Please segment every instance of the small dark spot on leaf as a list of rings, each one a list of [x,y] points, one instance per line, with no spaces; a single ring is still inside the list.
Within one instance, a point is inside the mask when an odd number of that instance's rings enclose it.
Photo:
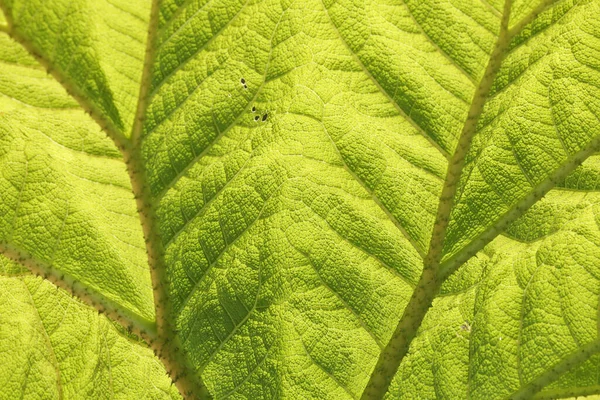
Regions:
[[[268,114],[265,113],[262,118],[262,121],[266,121],[268,117]]]
[[[254,119],[254,121],[259,121],[260,117],[259,116],[255,116]]]
[[[253,113],[256,112],[256,108],[254,105],[251,110]]]
[[[246,83],[245,79],[243,78],[242,77],[240,81],[242,85],[245,85]]]

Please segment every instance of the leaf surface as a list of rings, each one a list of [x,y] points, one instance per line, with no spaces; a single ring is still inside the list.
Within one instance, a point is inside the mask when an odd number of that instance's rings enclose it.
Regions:
[[[71,90],[75,96],[86,100],[90,108],[99,112],[106,123],[122,132],[130,132],[136,107],[144,55],[149,9],[149,2],[107,1],[78,1],[54,0],[50,2],[10,0],[3,2],[3,7],[21,37],[26,38],[29,49],[35,53],[44,56],[51,69],[60,71],[63,83]]]
[[[446,284],[423,325],[390,390],[389,398],[411,398],[421,392],[425,398],[506,398],[559,363],[576,355],[588,344],[598,342],[598,299],[599,295],[598,256],[598,197],[593,183],[579,182],[574,191],[564,188],[552,191],[511,227],[506,234],[498,238],[468,263]],[[583,361],[573,361],[569,371],[542,391],[539,398],[563,398],[597,392],[598,380],[597,371],[600,360],[597,354]],[[582,167],[589,171],[596,161],[591,159]]]
[[[12,399],[16,398],[57,399],[91,398],[98,399],[176,399],[180,398],[165,373],[164,368],[143,343],[128,337],[121,327],[121,334],[109,319],[98,314],[47,281],[32,276],[21,267],[3,257],[0,261],[0,351],[3,361],[0,377],[0,399]]]
[[[95,124],[45,71],[15,43],[3,34],[0,38],[4,54],[0,106],[0,144],[1,177],[0,230],[3,252],[44,266],[39,274],[54,275],[67,282],[69,286],[81,286],[93,292],[98,301],[118,308],[138,319],[142,325],[152,325],[154,318],[150,278],[146,265],[143,242],[127,175],[120,160],[120,154]]]
[[[191,366],[216,398],[359,398],[380,353],[389,340],[418,281],[429,246],[446,171],[461,174],[443,245],[442,272],[449,274],[467,262],[444,286],[394,381],[389,396],[404,398],[504,398],[541,380],[547,385],[556,365],[597,339],[597,297],[595,201],[598,170],[599,123],[600,71],[600,3],[596,1],[513,1],[508,26],[509,42],[497,75],[484,72],[499,41],[502,1],[264,0],[161,1],[156,20],[148,28],[149,2],[134,9],[122,2],[13,1],[3,1],[14,37],[34,51],[117,144],[138,139],[167,269],[169,305],[177,335]],[[148,321],[153,321],[150,278],[143,269],[143,241],[120,155],[83,113],[47,78],[36,92],[23,89],[34,64],[27,58],[13,78],[0,77],[6,107],[5,160],[19,167],[3,167],[6,189],[1,206],[8,209],[3,232],[7,248],[24,251],[83,282],[86,288]],[[546,389],[567,391],[597,386],[595,355]],[[474,141],[459,172],[448,165],[476,102]],[[85,147],[75,149],[75,132],[85,132]],[[116,204],[100,216],[97,205],[109,201]],[[145,33],[149,28],[151,41],[144,59]],[[39,145],[46,136],[61,146]],[[540,203],[539,199],[555,185],[561,186]],[[491,93],[476,97],[487,83]]]

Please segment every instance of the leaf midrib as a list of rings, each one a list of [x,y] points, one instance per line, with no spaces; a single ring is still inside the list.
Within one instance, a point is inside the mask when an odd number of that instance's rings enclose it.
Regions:
[[[489,243],[493,238],[501,233],[505,229],[508,224],[516,219],[527,211],[528,207],[524,207],[522,203],[526,203],[526,199],[538,190],[547,180],[536,186],[532,184],[532,189],[526,197],[512,206],[502,217],[492,224],[482,233],[469,241],[469,243],[458,252],[446,261],[442,260],[440,267],[441,276],[448,276],[450,269],[456,269],[474,255],[464,257],[468,254],[475,253],[482,249],[484,245],[477,246],[477,242],[481,243],[483,236],[489,236],[489,232],[496,231],[493,237],[484,243]],[[539,14],[548,10],[556,3],[562,0],[544,0],[528,15],[524,17],[508,30],[508,43],[512,42],[513,39],[520,34],[522,30],[536,18]],[[576,155],[567,159],[557,171],[552,175],[557,175],[568,164],[574,159],[579,157]],[[553,188],[558,180],[558,179],[552,176],[549,179],[552,186],[547,188],[546,192]],[[451,259],[459,259],[463,261],[453,267],[449,267]],[[485,98],[485,104],[499,93],[495,92]],[[516,209],[523,209],[518,215],[514,215],[510,212]],[[505,58],[513,49],[508,48],[503,55]],[[503,90],[512,85],[514,80],[501,89]],[[575,8],[575,5],[565,13],[565,15]],[[590,156],[592,154],[587,154],[581,161]],[[532,183],[527,175],[523,172],[524,176]],[[478,249],[474,251],[474,244]],[[499,225],[504,228],[498,229]]]
[[[342,39],[342,41],[356,60],[363,70],[367,76],[371,77],[370,78],[384,95],[396,106],[397,106],[396,102],[393,101],[387,93],[383,89],[360,61],[354,52],[351,51],[346,42]],[[77,97],[79,96],[73,95],[84,108],[88,109],[92,109],[92,113],[92,114],[96,114],[100,119],[104,118],[96,112],[93,111],[94,107],[89,105],[87,101],[82,97]],[[103,128],[107,132],[110,137],[116,137],[115,142],[118,142],[120,135],[122,138],[122,134],[119,135],[119,134],[118,130],[116,135],[115,131],[108,126],[107,126],[100,124]],[[545,1],[543,6],[537,7],[541,9],[548,7],[550,6],[545,3],[554,3],[554,1]],[[491,226],[497,226],[502,225],[501,223],[497,222]],[[414,126],[420,131],[418,132],[425,133],[418,126]],[[432,139],[427,135],[425,135],[427,139],[432,143]],[[435,141],[433,141],[432,145],[437,148]],[[138,120],[138,113],[136,113],[136,118],[134,122]],[[410,122],[414,124],[414,123],[415,122],[410,119],[406,119]],[[579,164],[582,160],[583,159],[578,159],[577,161]],[[332,23],[337,32],[337,28],[333,22]],[[549,189],[554,186],[554,182],[553,181],[551,187],[547,190],[551,190]],[[144,108],[144,112],[139,115],[140,116],[144,114],[145,112],[145,106]],[[438,149],[443,155],[443,151],[439,148]],[[328,16],[329,16],[328,10],[325,8],[326,11]],[[535,15],[531,17],[532,21],[535,17]],[[13,35],[19,35],[17,34],[16,34],[13,30]],[[469,243],[472,244],[475,240],[475,239]],[[512,29],[510,30],[516,32],[516,30]],[[401,115],[405,114],[404,113],[402,113],[400,108]],[[132,131],[132,138],[134,137]],[[141,85],[142,87],[146,85]],[[142,125],[144,124],[140,124],[140,126]],[[65,85],[64,82],[63,85]],[[588,157],[583,158],[584,159]],[[338,33],[339,35],[339,30]],[[142,97],[141,95],[140,98]]]
[[[425,263],[425,267],[422,279],[426,277],[425,273],[428,268],[433,268],[434,273],[443,281],[461,265],[474,255],[487,243],[477,243],[473,240],[469,244],[479,245],[475,252],[468,253],[462,250],[457,254],[465,256],[453,268],[449,269],[439,264],[443,255],[443,243],[445,239],[448,221],[453,205],[452,200],[455,196],[455,190],[450,190],[458,181],[461,175],[465,156],[470,147],[472,137],[477,131],[477,122],[483,111],[494,79],[501,66],[501,61],[506,54],[508,46],[512,39],[540,13],[546,10],[554,1],[545,1],[541,4],[530,14],[517,23],[512,31],[508,29],[508,20],[511,8],[511,1],[507,0],[504,5],[503,19],[504,39],[502,30],[494,51],[491,57],[485,74],[476,91],[469,115],[464,125],[457,149],[452,158],[452,163],[449,167],[441,197],[429,251]],[[381,355],[376,368],[363,394],[363,399],[383,397],[382,387],[386,392],[391,379],[390,372],[393,376],[398,366],[387,351],[393,340],[399,343],[391,347],[401,346],[403,336],[401,331],[404,318],[414,319],[413,313],[424,315],[427,311],[428,307],[423,310],[406,310],[397,328],[392,340]],[[553,175],[560,175],[560,172],[567,173],[582,162],[594,152],[594,140],[588,146],[574,157],[571,164],[560,169]],[[533,198],[527,197],[531,199],[531,204],[522,203],[512,217],[505,220],[506,225],[523,213],[544,194],[533,192]],[[506,228],[498,229],[496,224],[487,228],[490,233],[489,242]],[[558,180],[556,176],[552,177],[544,182],[546,191],[550,190]],[[449,204],[448,208],[443,206],[445,195]],[[412,342],[412,337],[409,332],[407,338],[408,343]],[[485,93],[482,97],[477,94],[481,91]],[[387,370],[394,364],[393,370]],[[495,62],[493,57],[499,57]],[[458,169],[452,173],[452,168]],[[492,67],[493,62],[498,64]],[[489,88],[484,89],[489,83]],[[436,235],[436,229],[440,231]],[[475,106],[479,102],[479,107]],[[396,333],[401,336],[396,337]]]

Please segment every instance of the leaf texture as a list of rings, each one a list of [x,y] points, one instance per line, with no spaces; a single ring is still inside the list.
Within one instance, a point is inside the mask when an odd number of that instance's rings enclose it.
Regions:
[[[0,51],[8,72],[0,75],[5,124],[0,124],[5,188],[0,206],[7,210],[0,226],[6,249],[23,251],[81,282],[95,296],[105,298],[152,325],[151,281],[144,267],[143,241],[120,154],[79,107],[83,106],[118,145],[138,144],[164,253],[171,321],[191,367],[215,398],[359,399],[419,280],[447,171],[461,174],[444,238],[441,271],[449,276],[392,383],[388,398],[499,398],[535,394],[562,398],[595,391],[599,357],[586,349],[598,340],[597,201],[600,137],[600,2],[591,0],[513,0],[501,65],[496,75],[484,73],[499,40],[504,1],[278,0],[164,0],[148,27],[149,1],[135,7],[118,1],[1,1],[13,35],[47,64],[80,105],[69,98],[24,55],[5,36]],[[451,161],[474,102],[478,103],[474,136],[461,171]],[[484,98],[476,96],[487,83],[492,89]],[[557,367],[573,361],[568,373]]]
[[[9,11],[10,17],[22,36],[28,38],[31,50],[44,56],[54,69],[61,71],[65,84],[69,86],[76,95],[86,99],[90,106],[102,113],[106,123],[123,132],[131,130],[139,89],[140,71],[143,64],[149,7],[147,2],[103,1],[77,1],[59,0],[50,2],[40,1],[11,1],[2,2],[4,9]]]
[[[507,233],[490,244],[449,281],[436,301],[395,380],[388,398],[410,398],[417,393],[423,393],[424,398],[506,398],[562,360],[568,358],[588,344],[598,340],[598,235],[598,197],[593,185],[580,184],[575,192],[565,189],[554,190],[512,226]],[[569,372],[544,389],[555,398],[563,398],[582,393],[589,387],[596,394],[598,382],[598,354],[583,362],[574,364]]]
[[[588,15],[598,15],[597,3],[562,2],[553,8],[541,14],[532,26],[514,40],[482,117],[475,140],[463,172],[463,177],[446,243],[446,253],[452,254],[495,222],[521,199],[535,193],[539,184],[555,171],[573,162],[573,156],[588,146],[592,139],[598,137],[598,101],[600,93],[597,53],[600,42],[600,27],[598,19]]]
[[[120,333],[110,320],[98,314],[47,281],[32,276],[17,265],[3,257],[0,261],[0,351],[3,361],[0,377],[0,399],[81,399],[85,398],[104,399],[176,399],[180,398],[165,373],[164,368],[145,345]]]
[[[97,126],[45,71],[15,43],[3,34],[0,39],[4,53],[0,106],[0,161],[2,173],[0,177],[0,235],[3,252],[10,251],[14,256],[46,265],[39,273],[56,275],[73,286],[79,284],[97,294],[98,301],[115,306],[147,325],[153,324],[154,314],[149,273],[146,266],[142,235],[130,189],[130,185],[118,151]]]

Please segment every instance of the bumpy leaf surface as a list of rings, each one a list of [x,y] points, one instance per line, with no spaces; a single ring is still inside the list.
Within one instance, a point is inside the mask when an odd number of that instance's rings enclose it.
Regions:
[[[138,142],[164,250],[170,315],[189,364],[216,398],[348,399],[359,398],[413,291],[423,266],[448,165],[474,103],[484,104],[460,178],[443,250],[441,270],[450,271],[467,262],[445,282],[391,385],[387,398],[499,399],[514,396],[559,398],[600,392],[598,344],[600,272],[598,212],[600,121],[600,2],[592,0],[514,0],[508,9],[501,0],[400,1],[386,0],[163,0],[152,20],[150,1],[2,0],[8,32],[50,68],[58,84],[5,35],[0,36],[1,173],[0,232],[3,252],[35,260],[59,279],[83,287],[90,297],[118,309],[139,326],[152,326],[154,315],[150,278],[144,256],[144,243],[124,163],[102,129],[118,143]],[[502,34],[500,21],[509,8],[509,43],[496,76],[484,73]],[[479,87],[491,83],[490,94],[478,98]],[[60,82],[73,94],[74,100],[63,93]],[[152,39],[145,54],[147,29]]]
[[[595,190],[595,181],[569,181],[570,187],[554,190],[512,226],[508,232],[483,250],[446,284],[426,320],[392,386],[389,398],[407,398],[407,394],[422,393],[424,398],[505,398],[562,360],[571,357],[581,346],[598,340],[599,255],[600,237],[598,212],[600,200]],[[574,361],[573,369],[540,393],[541,398],[562,398],[577,394],[597,393],[599,382],[597,372],[600,367],[600,357],[596,355],[580,365]],[[593,167],[595,159],[583,167],[597,174],[600,170]]]
[[[0,372],[0,399],[149,399],[176,399],[180,397],[165,373],[164,368],[144,344],[126,336],[122,329],[118,329],[111,321],[93,311],[47,281],[35,277],[3,256],[0,260],[0,353],[2,357],[2,366]]]
[[[79,282],[110,302],[114,302],[142,320],[150,322],[154,320],[150,276],[146,264],[143,241],[127,175],[117,149],[100,129],[54,79],[17,44],[2,33],[0,40],[2,70],[0,90],[0,193],[0,234],[3,250],[21,254],[36,261],[57,268],[56,274],[72,282]]]

